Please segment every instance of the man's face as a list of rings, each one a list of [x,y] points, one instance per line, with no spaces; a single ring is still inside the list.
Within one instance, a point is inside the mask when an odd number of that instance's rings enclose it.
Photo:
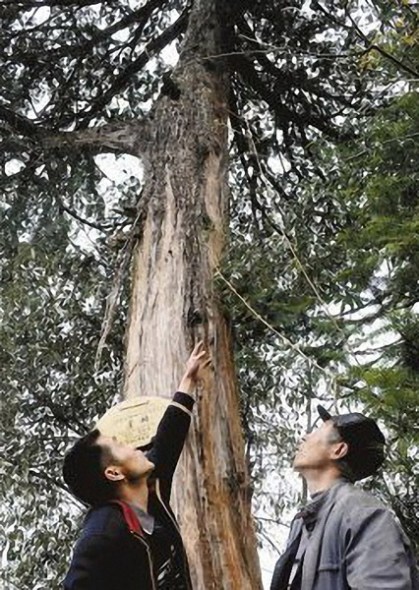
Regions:
[[[319,428],[304,436],[298,447],[294,460],[293,466],[296,471],[300,471],[306,469],[324,469],[336,463],[336,460],[342,456],[342,445],[346,444],[339,441],[339,434],[335,428],[332,421],[328,420],[322,424]]]
[[[129,482],[134,482],[149,475],[154,469],[154,464],[150,462],[142,451],[130,445],[119,442],[113,437],[99,436],[98,443],[104,450],[105,467],[109,470],[111,468],[122,476],[124,476],[118,479],[124,479]]]

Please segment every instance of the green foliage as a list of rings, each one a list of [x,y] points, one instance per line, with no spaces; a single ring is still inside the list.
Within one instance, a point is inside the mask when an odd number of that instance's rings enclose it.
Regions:
[[[410,81],[417,64],[416,17],[409,3],[372,2],[367,11],[364,2],[322,1],[220,2],[223,26],[221,56],[211,56],[208,67],[221,64],[230,79],[231,167],[231,244],[223,271],[236,293],[218,276],[220,299],[234,330],[242,398],[242,414],[254,484],[254,508],[282,521],[298,500],[289,466],[296,440],[315,420],[310,413],[315,400],[364,405],[385,423],[391,441],[385,480],[377,479],[378,491],[391,500],[412,538],[418,538],[414,451],[417,447],[417,378],[418,226],[418,101]],[[194,2],[175,0],[37,3],[31,0],[2,3],[0,80],[0,254],[2,261],[0,295],[0,399],[1,409],[0,515],[3,549],[2,587],[57,590],[65,571],[81,511],[64,489],[59,470],[65,448],[114,400],[120,388],[123,327],[127,308],[126,295],[122,294],[99,372],[93,367],[106,300],[141,198],[141,182],[127,172],[119,183],[108,180],[93,152],[48,147],[45,136],[146,116],[163,86],[163,74],[170,74],[169,60],[182,40]],[[272,529],[259,519],[261,535]],[[372,362],[364,346],[374,349]]]
[[[94,353],[100,331],[100,318],[104,310],[103,304],[109,285],[109,273],[99,261],[98,251],[74,247],[71,243],[68,220],[59,216],[47,197],[36,205],[41,214],[21,232],[22,224],[18,223],[17,211],[22,204],[16,194],[15,200],[9,197],[2,224],[0,253],[2,257],[1,322],[0,334],[1,418],[0,506],[2,537],[7,540],[3,553],[2,584],[4,588],[34,588],[57,587],[64,574],[66,550],[69,536],[76,526],[80,509],[64,489],[60,471],[63,454],[71,439],[86,432],[96,414],[102,413],[114,397],[117,390],[121,360],[118,348],[119,336],[107,350],[104,362],[107,369],[94,374]]]
[[[414,543],[419,547],[417,490],[418,480],[417,456],[419,447],[418,414],[419,401],[418,310],[418,150],[419,101],[413,83],[405,78],[407,70],[378,51],[374,64],[367,68],[381,76],[383,85],[397,74],[398,85],[374,112],[359,110],[357,119],[343,120],[343,128],[350,126],[354,136],[332,144],[325,140],[313,142],[311,148],[314,176],[308,170],[305,179],[293,187],[293,197],[282,198],[280,206],[268,183],[262,184],[257,198],[264,203],[264,214],[253,213],[263,231],[250,230],[250,238],[240,227],[240,220],[249,219],[238,194],[235,202],[242,215],[233,231],[234,250],[226,264],[226,274],[248,306],[232,292],[224,288],[223,297],[236,310],[238,361],[243,367],[243,392],[245,408],[249,408],[249,442],[257,459],[263,456],[263,448],[273,449],[279,458],[270,463],[262,459],[254,465],[257,481],[265,481],[271,472],[282,470],[290,462],[297,438],[303,428],[314,421],[309,411],[316,399],[331,405],[340,398],[339,408],[362,409],[376,417],[386,432],[388,440],[387,459],[383,474],[366,484],[391,504]],[[392,4],[380,14],[381,29],[374,42],[386,40],[385,50],[414,70],[419,65],[416,49],[406,54],[404,38],[394,24],[397,14],[412,26],[416,19],[409,6]],[[252,349],[253,360],[250,371],[242,362],[248,348]],[[289,497],[274,500],[280,512],[289,508]],[[257,422],[257,407],[264,418]],[[270,325],[261,324],[258,314]],[[271,429],[278,435],[273,443]]]

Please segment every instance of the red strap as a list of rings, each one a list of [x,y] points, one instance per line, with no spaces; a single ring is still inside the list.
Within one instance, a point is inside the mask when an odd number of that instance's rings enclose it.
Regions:
[[[142,536],[143,532],[139,519],[136,514],[133,508],[127,503],[120,500],[113,500],[112,503],[118,504],[122,510],[125,521],[130,531],[138,533]]]

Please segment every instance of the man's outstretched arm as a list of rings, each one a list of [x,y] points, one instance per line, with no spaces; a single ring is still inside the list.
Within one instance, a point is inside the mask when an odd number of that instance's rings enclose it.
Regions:
[[[191,420],[193,407],[195,400],[193,395],[201,373],[210,363],[209,355],[200,341],[195,347],[186,364],[185,370],[177,390],[160,423],[153,441],[153,446],[148,455],[149,460],[155,464],[155,476],[161,480],[164,490],[165,500],[169,498],[172,478],[187,436]]]

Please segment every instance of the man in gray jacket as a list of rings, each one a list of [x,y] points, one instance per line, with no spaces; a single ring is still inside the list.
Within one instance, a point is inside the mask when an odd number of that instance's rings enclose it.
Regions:
[[[294,461],[294,467],[306,480],[312,501],[293,520],[286,551],[277,562],[270,590],[419,590],[419,578],[409,541],[391,512],[374,497],[353,486],[354,482],[374,474],[383,463],[385,439],[375,421],[359,413],[331,416],[322,406],[317,406],[323,425],[304,437],[297,451]]]

